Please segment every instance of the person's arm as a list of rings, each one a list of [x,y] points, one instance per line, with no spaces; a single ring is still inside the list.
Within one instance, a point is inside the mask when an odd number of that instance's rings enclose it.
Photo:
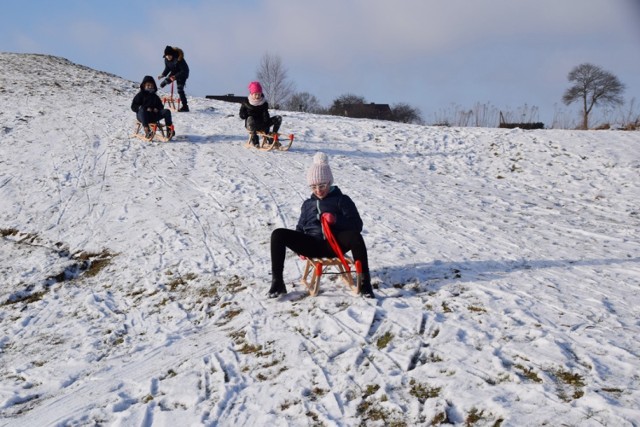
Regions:
[[[363,228],[363,223],[356,206],[350,197],[346,195],[342,195],[342,196],[338,203],[339,212],[336,216],[336,220],[334,227],[341,230],[354,230],[361,232]]]
[[[142,104],[141,99],[141,93],[138,93],[133,99],[132,101],[131,108],[132,111],[137,113],[140,108]]]

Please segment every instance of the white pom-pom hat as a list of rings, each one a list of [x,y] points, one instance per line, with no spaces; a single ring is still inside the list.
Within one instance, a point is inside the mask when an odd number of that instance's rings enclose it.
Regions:
[[[321,152],[319,152],[314,155],[313,162],[307,173],[307,181],[308,185],[315,185],[320,184],[327,183],[332,186],[333,182],[333,176],[330,167],[328,163],[328,158],[326,154]]]

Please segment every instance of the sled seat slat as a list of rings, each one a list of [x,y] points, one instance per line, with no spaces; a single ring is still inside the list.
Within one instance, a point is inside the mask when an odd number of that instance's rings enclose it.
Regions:
[[[309,258],[301,256],[304,261],[306,261],[303,274],[301,281],[303,285],[307,288],[311,296],[318,296],[320,285],[320,280],[322,275],[326,269],[333,269],[333,272],[327,272],[330,274],[338,274],[347,287],[356,295],[358,294],[358,277],[357,272],[355,282],[351,273],[346,270],[339,258],[326,257],[320,258]],[[356,272],[356,265],[350,257],[344,257],[349,266],[353,266],[353,271]]]

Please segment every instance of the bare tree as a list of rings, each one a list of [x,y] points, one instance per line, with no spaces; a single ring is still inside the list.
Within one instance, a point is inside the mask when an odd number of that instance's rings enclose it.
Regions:
[[[298,92],[292,94],[289,98],[285,104],[285,109],[291,111],[296,111],[314,113],[319,113],[323,111],[323,109],[318,100],[315,96],[307,92]]]
[[[568,105],[576,101],[582,101],[582,125],[583,129],[588,129],[588,123],[589,115],[595,105],[619,105],[623,103],[622,94],[625,87],[616,76],[606,71],[595,65],[587,63],[583,63],[572,69],[568,76],[568,80],[575,84],[565,91],[562,99],[565,104]]]
[[[293,91],[293,84],[288,80],[287,71],[282,64],[282,60],[279,56],[265,53],[261,59],[259,67],[257,71],[257,78],[261,83],[267,99],[274,108],[279,108],[284,105],[287,100],[291,95]]]
[[[421,124],[425,124],[421,116],[421,113],[419,109],[404,103],[399,103],[394,105],[391,109],[392,113],[392,120],[397,122],[406,123]]]

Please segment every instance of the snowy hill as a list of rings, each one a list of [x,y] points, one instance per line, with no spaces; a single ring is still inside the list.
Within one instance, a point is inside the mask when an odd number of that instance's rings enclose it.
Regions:
[[[640,426],[640,206],[640,134],[636,132],[440,128],[284,112],[282,131],[297,135],[291,152],[258,152],[242,147],[247,137],[236,105],[199,98],[190,99],[191,113],[175,113],[177,141],[151,144],[130,137],[135,116],[128,108],[139,84],[49,56],[0,53],[0,425],[233,426],[471,425],[478,426]],[[289,251],[284,274],[290,294],[276,301],[265,298],[270,281],[269,237],[275,227],[294,228],[302,201],[309,195],[304,176],[317,150],[327,154],[338,186],[355,201],[364,220],[376,301],[352,297],[339,281],[323,278],[322,293],[313,299],[297,284],[304,265]]]

